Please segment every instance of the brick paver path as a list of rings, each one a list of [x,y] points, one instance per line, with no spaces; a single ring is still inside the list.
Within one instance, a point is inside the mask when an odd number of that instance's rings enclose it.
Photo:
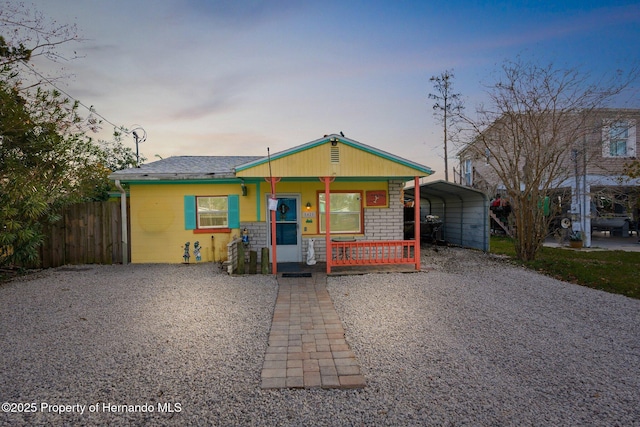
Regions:
[[[261,375],[263,388],[308,388],[312,387],[335,388],[357,388],[365,386],[365,379],[361,372],[358,362],[345,339],[344,330],[326,288],[326,274],[314,272],[311,278],[302,277],[286,278],[278,276],[279,289],[270,333],[269,342]]]

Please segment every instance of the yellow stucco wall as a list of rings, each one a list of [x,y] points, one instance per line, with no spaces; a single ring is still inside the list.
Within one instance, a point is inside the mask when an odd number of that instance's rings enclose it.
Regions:
[[[184,195],[207,196],[226,195],[239,194],[240,222],[264,222],[266,227],[267,206],[266,199],[271,190],[270,185],[266,182],[246,183],[247,195],[242,197],[240,184],[132,184],[130,188],[130,197],[131,250],[133,263],[182,263],[183,247],[186,241],[191,243],[191,262],[195,263],[193,247],[195,241],[199,241],[201,248],[202,262],[225,261],[227,257],[227,244],[234,238],[240,236],[240,230],[236,229],[223,233],[196,233],[192,230],[185,230]],[[319,181],[281,182],[276,185],[277,195],[292,194],[300,195],[301,213],[300,223],[303,235],[312,236],[317,234],[318,208],[317,197],[319,191],[324,191],[324,184]],[[362,191],[364,198],[368,190],[384,190],[388,192],[388,183],[384,180],[370,182],[331,182],[331,191]],[[307,210],[306,205],[309,201],[311,209]]]
[[[133,263],[182,263],[183,245],[188,241],[191,245],[191,262],[195,262],[193,255],[193,246],[195,241],[199,241],[201,248],[202,262],[227,260],[227,246],[232,237],[239,235],[239,229],[234,229],[226,233],[209,233],[201,234],[185,228],[184,195],[208,196],[240,194],[240,186],[236,184],[153,184],[137,185],[133,184],[130,188],[131,212],[131,257]],[[246,221],[256,217],[255,204],[247,198],[240,196],[240,221]]]
[[[391,160],[340,142],[335,148],[329,142],[278,158],[271,161],[271,175],[278,177],[312,177],[319,176],[362,177],[378,177],[382,175],[386,177],[402,177],[425,176],[424,172]],[[270,175],[269,163],[264,163],[245,170],[237,171],[236,176],[241,177],[261,177]],[[332,161],[332,149],[337,150],[337,161]]]

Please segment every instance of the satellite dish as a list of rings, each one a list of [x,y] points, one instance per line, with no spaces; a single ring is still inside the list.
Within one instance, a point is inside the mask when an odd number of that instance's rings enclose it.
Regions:
[[[571,226],[571,220],[568,218],[564,218],[561,220],[561,224],[562,228],[567,229]]]

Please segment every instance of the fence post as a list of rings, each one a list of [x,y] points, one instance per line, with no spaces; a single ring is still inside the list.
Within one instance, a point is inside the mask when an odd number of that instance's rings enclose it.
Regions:
[[[237,246],[237,257],[238,255],[237,264],[237,274],[244,274],[245,272],[245,249],[244,245],[240,242]]]
[[[267,247],[263,247],[261,253],[261,274],[269,274],[269,250]]]
[[[249,274],[256,274],[257,272],[257,252],[255,251],[249,251]]]

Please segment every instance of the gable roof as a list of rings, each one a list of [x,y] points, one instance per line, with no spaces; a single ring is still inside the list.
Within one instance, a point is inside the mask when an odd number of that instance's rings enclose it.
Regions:
[[[238,165],[254,161],[261,158],[260,156],[176,156],[145,164],[136,168],[131,168],[118,171],[112,173],[109,178],[113,180],[120,180],[124,182],[131,181],[174,180],[191,180],[231,178],[235,178],[234,168]]]
[[[270,159],[274,167],[272,176],[287,177],[316,177],[321,176],[407,178],[432,175],[433,171],[428,167],[342,136],[333,134],[271,155]],[[237,179],[246,178],[262,178],[270,175],[268,156],[175,156],[143,165],[139,167],[117,171],[109,175],[110,179],[124,182],[143,181],[168,181]],[[330,161],[330,148],[338,148],[342,156],[342,163]]]
[[[427,176],[433,174],[431,168],[401,157],[340,135],[333,134],[274,154],[270,156],[273,169],[273,176],[286,177],[306,177],[329,176],[333,175],[339,177],[402,177]],[[269,161],[268,157],[264,157],[235,167],[237,177],[269,176],[267,165]]]

